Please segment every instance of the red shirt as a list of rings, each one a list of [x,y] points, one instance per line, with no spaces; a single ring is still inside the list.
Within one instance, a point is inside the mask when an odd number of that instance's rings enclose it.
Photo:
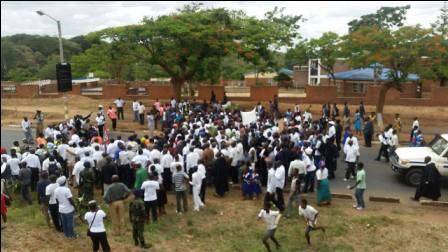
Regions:
[[[117,114],[114,108],[111,108],[113,109],[109,109],[107,112],[107,116],[108,115],[110,119],[117,119]]]

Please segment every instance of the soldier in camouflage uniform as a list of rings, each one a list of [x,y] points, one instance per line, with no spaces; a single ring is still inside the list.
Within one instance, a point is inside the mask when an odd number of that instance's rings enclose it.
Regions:
[[[135,198],[134,199],[130,204],[129,209],[129,217],[132,224],[133,230],[133,238],[135,242],[135,246],[138,246],[140,241],[140,246],[143,248],[148,248],[150,247],[145,244],[144,235],[145,213],[145,209],[144,202],[142,198],[143,191],[142,191],[138,189],[134,191]]]
[[[91,167],[91,166],[90,162],[85,162],[84,165],[85,169],[80,173],[80,186],[79,184],[80,192],[81,197],[82,195],[81,207],[87,209],[87,203],[92,200],[93,200],[94,194],[95,176],[95,172]]]

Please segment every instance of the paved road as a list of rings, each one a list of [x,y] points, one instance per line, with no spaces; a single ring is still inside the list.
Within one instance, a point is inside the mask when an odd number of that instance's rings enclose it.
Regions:
[[[415,189],[406,185],[400,176],[396,174],[390,169],[390,165],[383,161],[379,162],[374,160],[378,152],[379,146],[374,145],[372,148],[366,148],[361,145],[361,156],[360,161],[364,162],[367,175],[367,188],[366,195],[384,196],[391,197],[398,197],[405,201],[408,201],[410,196],[414,195]],[[343,193],[352,193],[346,188],[349,183],[343,181],[346,164],[340,159],[338,164],[338,168],[336,172],[336,179],[331,181],[330,184],[332,192]],[[23,139],[24,136],[20,129],[1,129],[1,146],[9,149],[11,146],[13,141],[19,139]],[[448,181],[444,179],[444,188],[442,188],[442,199],[448,201]]]

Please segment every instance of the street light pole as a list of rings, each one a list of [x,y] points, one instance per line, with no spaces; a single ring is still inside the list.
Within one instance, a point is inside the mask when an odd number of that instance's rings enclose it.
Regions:
[[[53,20],[57,23],[58,31],[59,45],[60,63],[63,64],[64,62],[64,58],[62,41],[62,37],[61,26],[60,21],[41,11],[36,11],[37,14],[41,16],[45,15],[46,16]],[[64,106],[64,115],[66,122],[69,118],[68,111],[68,99],[67,94],[64,90],[63,94]]]

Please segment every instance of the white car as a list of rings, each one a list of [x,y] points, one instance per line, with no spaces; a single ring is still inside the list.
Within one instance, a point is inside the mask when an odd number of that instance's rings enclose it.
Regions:
[[[399,173],[404,176],[406,183],[412,186],[419,186],[423,173],[423,169],[426,165],[424,160],[427,156],[431,157],[431,161],[435,162],[437,168],[443,177],[448,177],[448,134],[443,134],[441,135],[437,135],[426,147],[409,147],[397,148],[394,153],[392,153],[390,158],[392,170]]]

